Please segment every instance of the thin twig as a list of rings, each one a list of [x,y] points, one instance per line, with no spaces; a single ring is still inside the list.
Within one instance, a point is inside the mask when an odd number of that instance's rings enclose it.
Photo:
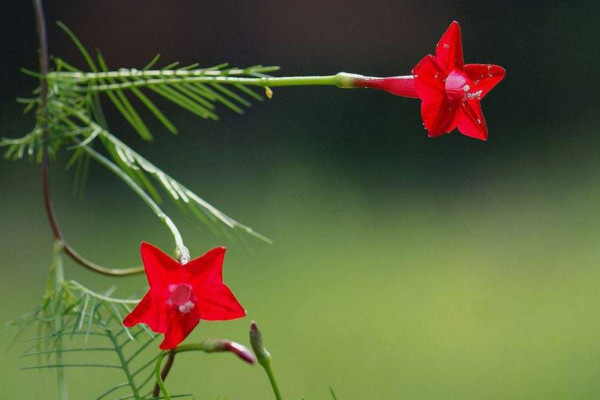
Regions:
[[[80,265],[87,269],[91,270],[91,271],[105,275],[118,277],[123,276],[127,276],[137,274],[144,272],[144,267],[134,267],[119,269],[115,269],[103,267],[92,262],[88,260],[75,251],[63,238],[62,240],[64,252],[72,259]]]
[[[49,157],[48,150],[49,132],[46,117],[46,110],[48,94],[48,84],[46,78],[40,78],[40,100],[37,112],[37,117],[41,124],[42,135],[44,143],[42,151],[42,181],[44,202],[50,225],[55,239],[62,241],[62,236],[53,209],[50,195],[49,174]],[[38,55],[40,70],[40,74],[44,77],[49,73],[49,61],[47,41],[47,35],[43,5],[41,0],[32,0],[34,5],[39,46]]]
[[[37,117],[41,124],[41,129],[44,143],[42,147],[42,188],[45,208],[54,239],[62,243],[63,250],[67,255],[79,264],[88,269],[102,274],[114,276],[123,276],[135,274],[143,272],[143,267],[138,267],[123,269],[111,269],[103,267],[91,262],[80,255],[70,246],[66,242],[60,228],[54,211],[52,202],[49,176],[50,170],[50,163],[48,146],[49,144],[49,133],[47,121],[46,109],[48,97],[48,84],[45,78],[49,71],[49,61],[47,39],[47,34],[42,0],[33,0],[36,18],[36,26],[38,35],[39,47],[39,61],[41,78],[40,79],[40,100],[37,113]]]
[[[115,276],[125,276],[140,273],[144,271],[143,267],[136,267],[124,269],[111,269],[103,267],[91,262],[80,255],[70,246],[66,242],[59,225],[54,211],[52,202],[49,176],[50,172],[49,146],[50,134],[48,128],[47,117],[46,113],[48,97],[48,83],[46,77],[49,72],[49,61],[47,37],[45,18],[42,0],[33,0],[36,20],[36,26],[38,35],[39,49],[38,48],[40,71],[40,100],[37,112],[38,121],[41,122],[41,130],[43,139],[42,154],[42,188],[45,208],[52,231],[54,239],[58,242],[62,244],[63,251],[71,258],[79,264],[88,269],[101,274]]]

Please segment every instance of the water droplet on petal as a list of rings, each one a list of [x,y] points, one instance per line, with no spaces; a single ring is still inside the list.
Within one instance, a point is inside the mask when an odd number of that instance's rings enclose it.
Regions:
[[[443,47],[446,49],[450,48],[449,44],[445,43],[444,42]]]
[[[463,90],[464,92],[468,92],[470,90],[470,86],[467,84],[463,86]]]

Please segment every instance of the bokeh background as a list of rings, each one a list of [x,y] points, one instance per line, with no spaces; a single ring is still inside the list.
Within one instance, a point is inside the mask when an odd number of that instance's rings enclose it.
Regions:
[[[600,29],[597,22],[600,6],[594,1],[450,1],[351,0],[259,1],[142,0],[46,1],[51,53],[85,66],[72,44],[53,22],[64,21],[90,49],[101,49],[111,67],[141,67],[160,51],[164,62],[282,66],[282,74],[329,74],[342,71],[384,76],[408,73],[425,54],[430,53],[451,20],[461,22],[466,62],[496,63],[507,68],[507,78],[482,102],[491,135],[486,144],[454,133],[431,141],[421,126],[418,103],[379,92],[312,88],[277,88],[271,101],[253,106],[243,117],[222,109],[220,123],[201,121],[174,107],[164,106],[182,131],[175,138],[155,124],[155,142],[143,143],[114,111],[108,113],[113,130],[134,148],[221,209],[274,240],[273,246],[249,239],[250,248],[228,243],[225,278],[249,312],[248,318],[236,322],[201,323],[192,338],[223,336],[246,343],[250,319],[259,321],[286,399],[326,399],[332,386],[340,399],[391,398],[424,399],[597,399],[600,395],[600,91]],[[144,239],[168,250],[172,244],[168,234],[143,204],[106,170],[94,164],[84,198],[73,196],[73,171],[64,171],[65,156],[60,156],[52,170],[55,205],[66,236],[82,253],[102,264],[124,267],[139,263],[138,244]],[[0,162],[0,318],[3,323],[31,309],[42,297],[51,250],[51,236],[41,203],[39,167],[30,162]],[[28,95],[37,83],[19,72],[20,67],[36,68],[36,41],[31,4],[19,1],[4,5],[0,20],[0,136],[18,137],[32,128],[31,116],[24,116],[13,98]],[[196,393],[198,398],[265,399],[272,396],[262,370],[245,366],[228,356],[187,355],[177,362],[169,379],[170,387]],[[56,393],[54,373],[23,371],[19,342],[1,356],[0,379],[3,395],[16,399],[53,399]],[[100,371],[72,371],[68,377],[73,400],[93,398],[115,378]],[[142,276],[110,282],[68,263],[67,274],[98,290],[117,284],[118,294],[127,295],[145,284]],[[194,256],[223,241],[175,214]]]

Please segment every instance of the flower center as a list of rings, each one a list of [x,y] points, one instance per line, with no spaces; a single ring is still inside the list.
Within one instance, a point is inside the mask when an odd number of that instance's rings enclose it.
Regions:
[[[452,101],[465,101],[480,98],[482,90],[472,91],[474,85],[470,84],[467,76],[463,71],[453,70],[448,75],[445,81],[445,89],[448,99]]]
[[[186,284],[176,284],[172,285],[169,285],[169,296],[166,304],[175,308],[180,312],[185,314],[190,312],[195,308],[193,291],[191,286]]]

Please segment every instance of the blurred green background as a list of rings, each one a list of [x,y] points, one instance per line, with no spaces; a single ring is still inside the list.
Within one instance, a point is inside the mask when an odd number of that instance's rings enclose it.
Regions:
[[[78,53],[53,22],[63,20],[90,49],[101,48],[111,67],[141,67],[158,51],[166,62],[282,65],[282,74],[328,74],[343,71],[383,76],[405,74],[433,47],[452,19],[461,22],[466,62],[498,63],[507,69],[507,78],[482,102],[491,136],[485,144],[454,133],[431,141],[421,127],[418,103],[379,92],[310,88],[277,89],[271,101],[256,105],[243,117],[222,109],[220,123],[199,121],[178,109],[166,107],[182,132],[174,138],[155,124],[155,142],[143,144],[116,113],[109,113],[112,129],[134,148],[222,210],[275,240],[272,246],[249,239],[250,248],[227,243],[226,280],[250,314],[244,321],[201,323],[192,338],[224,336],[245,343],[251,319],[259,321],[286,399],[329,399],[328,386],[334,387],[340,399],[390,398],[415,399],[597,399],[600,395],[600,157],[600,86],[599,3],[590,1],[301,1],[50,1],[46,1],[51,53],[84,67]],[[85,255],[102,264],[125,267],[139,263],[138,244],[143,239],[168,250],[173,245],[166,231],[143,204],[106,170],[94,164],[84,199],[73,196],[73,172],[63,170],[66,157],[61,155],[51,170],[55,204],[66,237]],[[39,167],[29,162],[0,162],[0,319],[5,322],[31,309],[43,295],[52,239],[41,203]],[[37,83],[19,73],[19,67],[37,68],[34,18],[29,2],[10,2],[0,18],[0,135],[17,138],[32,128],[31,116],[24,116],[13,98],[27,95]],[[195,392],[200,399],[269,399],[272,395],[261,370],[244,365],[228,355],[182,355],[169,378],[169,387]],[[18,371],[27,361],[20,359],[21,343],[3,353],[0,376],[3,395],[16,399],[52,399],[56,394],[54,373]],[[69,381],[72,399],[88,399],[116,382],[114,373],[70,370]],[[69,263],[66,274],[100,291],[116,282],[119,294],[126,296],[145,283],[143,276],[113,281],[92,275]],[[223,241],[184,220],[169,206],[194,256]]]

